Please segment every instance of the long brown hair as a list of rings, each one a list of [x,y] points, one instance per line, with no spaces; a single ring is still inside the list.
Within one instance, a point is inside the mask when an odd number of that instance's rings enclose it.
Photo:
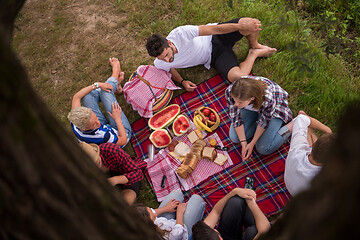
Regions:
[[[248,100],[254,97],[254,99],[252,102],[253,106],[255,109],[259,109],[265,99],[265,91],[267,87],[266,83],[260,80],[257,80],[249,78],[240,78],[234,83],[232,88],[231,90],[231,94],[232,98],[236,98],[241,100],[242,101]]]
[[[150,217],[150,215],[148,211],[147,210],[147,206],[143,204],[139,203],[138,204],[134,204],[132,207],[145,222],[148,226],[149,226],[154,230],[159,233],[160,240],[161,239],[165,239],[164,236],[170,233],[161,229],[155,224],[154,223]]]

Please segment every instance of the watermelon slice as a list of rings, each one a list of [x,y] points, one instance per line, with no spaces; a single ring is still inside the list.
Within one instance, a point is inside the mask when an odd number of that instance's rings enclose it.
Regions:
[[[172,104],[167,107],[154,115],[149,119],[148,124],[151,129],[156,130],[164,128],[170,124],[176,117],[180,112],[180,106],[176,104]]]
[[[188,118],[184,115],[180,114],[181,115],[178,115],[174,121],[172,126],[172,130],[175,136],[180,136],[187,132],[190,128],[190,122]]]
[[[169,145],[172,141],[171,137],[168,131],[164,129],[158,129],[151,133],[150,137],[149,138],[151,142],[152,142],[155,147],[159,148],[163,148]]]

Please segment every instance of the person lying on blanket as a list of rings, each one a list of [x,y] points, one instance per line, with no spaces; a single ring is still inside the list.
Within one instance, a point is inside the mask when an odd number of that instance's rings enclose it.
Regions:
[[[334,143],[335,139],[335,134],[333,134],[331,129],[316,119],[306,115],[305,111],[300,111],[298,116],[294,119],[290,148],[285,164],[284,180],[287,188],[293,197],[300,192],[309,188],[310,187],[310,183],[313,178],[321,169],[328,159],[323,157]],[[313,130],[314,128],[325,133],[319,138]]]
[[[168,194],[157,209],[153,209],[141,204],[134,205],[134,208],[141,218],[154,227],[154,228],[159,234],[160,239],[177,240],[186,240],[191,238],[192,232],[192,226],[197,222],[203,218],[205,207],[205,202],[200,196],[195,194],[191,196],[188,202],[184,204],[184,198],[183,193],[179,190],[175,190]]]
[[[214,207],[206,218],[202,221],[197,222],[193,227],[193,240],[218,239],[246,239],[244,240],[256,239],[260,235],[266,232],[270,229],[270,224],[268,220],[256,203],[256,194],[252,189],[236,188],[229,193],[216,203]],[[219,222],[217,230],[215,230],[215,226]]]
[[[255,76],[245,76],[240,78],[229,86],[225,92],[225,96],[229,110],[231,121],[229,136],[232,142],[241,144],[242,148],[242,159],[247,160],[250,158],[254,145],[260,154],[267,155],[275,151],[290,137],[292,128],[292,112],[288,106],[287,98],[289,94],[277,84],[267,78]]]
[[[93,144],[88,144],[84,142],[80,142],[80,145],[83,149],[92,159],[100,170],[108,174],[109,177],[108,180],[111,185],[121,190],[121,193],[127,203],[131,205],[135,202],[136,198],[139,194],[141,186],[141,182],[144,177],[142,169],[146,167],[146,163],[139,158],[132,158],[119,146],[113,143],[104,143],[99,145]]]
[[[97,82],[80,90],[73,96],[72,103],[72,109],[68,115],[68,118],[71,123],[72,130],[80,141],[84,141],[88,143],[94,143],[99,144],[109,142],[114,143],[120,146],[125,146],[131,138],[131,126],[128,120],[118,103],[114,94],[122,91],[120,84],[124,78],[124,74],[121,70],[119,61],[115,58],[110,58],[110,63],[112,67],[112,75],[105,83]],[[101,101],[108,114],[109,122],[100,109],[98,103]]]
[[[261,23],[257,18],[243,18],[231,19],[231,21],[215,24],[210,24],[197,26],[191,25],[180,26],[172,30],[166,38],[158,34],[154,34],[147,39],[146,47],[149,55],[156,58],[154,62],[155,67],[159,68],[171,73],[174,81],[180,83],[188,91],[193,91],[197,88],[193,82],[183,79],[176,69],[179,68],[185,68],[203,64],[208,69],[212,66],[226,79],[233,82],[242,76],[249,74],[257,57],[267,57],[278,50],[258,43],[258,39]],[[232,48],[244,35],[247,38],[250,48],[248,55],[244,61],[240,65]]]

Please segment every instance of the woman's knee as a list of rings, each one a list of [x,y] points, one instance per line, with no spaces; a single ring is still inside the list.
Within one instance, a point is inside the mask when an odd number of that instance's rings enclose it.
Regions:
[[[274,152],[277,149],[273,149],[271,145],[272,144],[271,142],[259,141],[258,141],[255,146],[258,153],[260,153],[262,155],[268,155]]]
[[[191,196],[188,202],[188,204],[193,204],[200,207],[205,207],[205,202],[202,197],[196,194],[195,194]]]

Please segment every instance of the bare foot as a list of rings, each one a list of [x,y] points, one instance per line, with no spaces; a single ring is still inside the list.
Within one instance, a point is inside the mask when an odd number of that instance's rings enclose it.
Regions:
[[[124,79],[124,72],[120,72],[118,79],[118,84],[117,88],[115,92],[115,94],[119,94],[122,93],[123,89],[122,88],[121,83]]]
[[[249,54],[253,54],[257,57],[268,57],[272,55],[273,53],[277,51],[275,48],[272,48],[265,46],[265,48],[255,48],[257,49],[253,48],[249,49]]]
[[[112,67],[112,72],[113,70],[112,76],[116,78],[118,78],[119,75],[121,71],[120,64],[117,58],[109,58],[109,61]]]
[[[261,43],[257,43],[253,45],[251,45],[251,48],[256,49],[265,49],[269,48],[274,50],[277,51],[277,49],[276,48],[272,48],[268,46],[260,44]]]

